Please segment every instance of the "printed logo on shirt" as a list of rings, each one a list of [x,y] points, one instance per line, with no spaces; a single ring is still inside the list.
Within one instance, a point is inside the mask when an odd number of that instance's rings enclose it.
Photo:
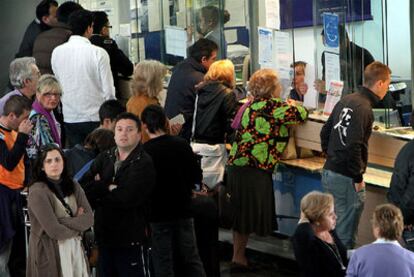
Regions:
[[[339,120],[338,122],[334,127],[335,130],[338,130],[340,140],[342,145],[345,146],[346,146],[347,130],[351,122],[353,111],[352,109],[348,108],[343,108],[339,116]]]

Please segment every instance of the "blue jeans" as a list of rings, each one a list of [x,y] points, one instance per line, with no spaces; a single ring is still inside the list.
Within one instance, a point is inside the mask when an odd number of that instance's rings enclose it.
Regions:
[[[168,222],[151,223],[152,233],[152,254],[155,276],[160,277],[184,276],[189,277],[202,277],[206,276],[198,252],[196,245],[193,222],[193,219],[182,219]]]
[[[353,179],[349,177],[324,169],[322,172],[322,185],[325,191],[332,194],[334,198],[334,206],[337,217],[336,232],[343,244],[349,249],[354,248],[356,240],[356,233],[357,235],[359,221],[363,210],[366,196],[365,188],[358,192],[356,192]]]
[[[142,254],[142,246],[138,244],[135,244],[128,247],[117,247],[115,248],[111,247],[99,246],[98,251],[98,272],[100,277],[145,277],[146,275],[144,265],[143,263],[145,259]]]

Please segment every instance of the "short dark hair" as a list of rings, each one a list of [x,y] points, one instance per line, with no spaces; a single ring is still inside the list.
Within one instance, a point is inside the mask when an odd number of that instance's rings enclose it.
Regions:
[[[189,53],[190,57],[194,58],[197,62],[201,63],[202,58],[205,57],[210,58],[212,54],[214,51],[218,51],[218,47],[216,43],[208,39],[202,38],[201,38],[192,45],[189,49]]]
[[[143,111],[141,115],[142,122],[147,126],[148,130],[150,133],[154,133],[157,131],[162,131],[167,132],[167,118],[164,110],[161,106],[157,105],[148,105]]]
[[[84,145],[91,149],[93,151],[97,154],[98,154],[111,148],[115,146],[116,144],[114,138],[114,134],[111,130],[100,128],[93,130],[89,135],[88,133],[88,135],[84,141]]]
[[[71,13],[69,17],[68,24],[70,25],[73,35],[76,35],[83,36],[89,26],[91,26],[93,22],[93,14],[92,12],[88,10],[82,9],[83,10],[78,10]]]
[[[84,8],[79,4],[75,2],[69,1],[67,1],[58,7],[57,12],[57,20],[62,23],[68,23],[69,17],[74,11],[81,10]]]
[[[24,111],[31,111],[32,107],[32,104],[30,100],[24,96],[17,95],[13,95],[6,101],[4,107],[3,111],[3,115],[6,116],[10,114],[10,113],[14,113],[17,117],[23,114]]]
[[[139,117],[132,113],[126,112],[122,112],[124,113],[119,114],[116,118],[115,124],[119,122],[121,120],[127,119],[135,121],[137,127],[139,132],[141,131],[141,119],[140,121]]]
[[[51,6],[55,6],[58,7],[58,5],[57,1],[53,0],[43,0],[37,5],[36,10],[36,18],[40,21],[42,21],[42,17],[44,16],[48,16],[49,14],[49,10]]]
[[[108,15],[103,11],[95,11],[94,14],[94,20],[93,33],[96,34],[100,34],[101,31],[104,26],[109,22]]]
[[[112,121],[116,119],[118,115],[126,111],[126,109],[122,104],[122,103],[117,100],[111,99],[113,100],[108,100],[103,103],[100,107],[99,109],[99,113],[100,123],[103,124],[104,120],[108,118]]]
[[[32,169],[32,178],[31,182],[29,186],[37,182],[42,182],[46,183],[50,190],[58,196],[59,195],[54,185],[52,185],[48,179],[44,170],[43,169],[43,164],[47,156],[47,153],[56,150],[60,153],[64,164],[63,169],[61,176],[62,181],[60,186],[62,190],[64,197],[69,196],[75,192],[75,186],[73,180],[68,170],[66,158],[62,150],[58,145],[54,143],[50,143],[42,146],[40,148],[39,154],[36,160]]]

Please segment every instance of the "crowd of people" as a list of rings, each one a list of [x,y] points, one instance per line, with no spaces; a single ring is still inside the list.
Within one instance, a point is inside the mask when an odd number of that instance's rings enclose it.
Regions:
[[[302,101],[307,89],[304,79],[306,62],[294,62],[295,78],[292,84],[291,99],[281,100],[281,83],[277,72],[271,69],[260,69],[251,76],[247,87],[248,95],[243,105],[239,104],[233,63],[226,59],[216,61],[220,46],[212,39],[217,23],[199,19],[212,30],[199,30],[204,35],[188,48],[188,58],[175,66],[165,95],[163,80],[168,70],[161,62],[150,60],[141,61],[134,67],[109,35],[110,25],[106,12],[92,12],[71,1],[59,5],[53,0],[44,0],[37,6],[36,19],[28,27],[18,53],[10,65],[10,83],[14,88],[0,99],[0,276],[90,276],[92,262],[83,242],[86,233],[93,234],[93,243],[97,250],[97,276],[191,276],[219,276],[217,192],[224,189],[232,207],[231,226],[233,233],[233,267],[240,271],[252,270],[245,251],[251,233],[265,237],[275,230],[275,208],[272,175],[289,141],[290,128],[307,120],[308,112],[297,100]],[[292,239],[295,255],[303,276],[414,276],[414,254],[397,243],[401,236],[408,242],[412,233],[412,213],[411,162],[399,167],[393,177],[389,197],[391,204],[380,205],[374,212],[372,226],[376,241],[355,251],[349,259],[346,251],[355,247],[357,229],[365,198],[365,184],[363,178],[367,165],[367,151],[373,123],[372,108],[388,92],[391,70],[381,62],[371,62],[364,70],[363,87],[342,98],[321,131],[321,147],[327,158],[321,180],[325,192],[311,192],[302,198],[300,220]],[[119,75],[131,76],[132,95],[125,105],[118,99],[120,95],[118,80]],[[23,208],[26,204],[30,227],[26,254]],[[411,153],[412,144],[408,144],[397,158],[397,163],[403,163]],[[218,11],[213,8],[204,8],[199,16]]]

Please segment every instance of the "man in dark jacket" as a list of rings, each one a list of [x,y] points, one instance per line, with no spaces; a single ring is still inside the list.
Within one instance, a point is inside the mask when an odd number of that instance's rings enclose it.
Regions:
[[[406,243],[406,247],[412,251],[414,251],[413,231],[412,226],[414,226],[414,149],[414,141],[410,141],[402,148],[396,158],[389,190],[387,194],[387,197],[389,201],[397,206],[401,209],[404,219],[404,224],[407,226],[404,230],[402,236]],[[414,111],[411,116],[411,125],[414,129]]]
[[[32,21],[26,30],[19,48],[18,52],[15,57],[17,58],[22,57],[27,57],[32,56],[32,53],[35,40],[38,35],[39,34],[44,31],[47,30],[56,23],[56,12],[58,5],[57,1],[53,0],[43,0],[37,5],[36,10],[36,19]]]
[[[189,48],[189,57],[174,67],[167,91],[167,96],[165,106],[165,110],[168,118],[172,118],[181,113],[184,115],[185,123],[181,131],[180,135],[187,140],[190,140],[191,133],[192,119],[194,108],[196,85],[202,81],[203,81],[204,75],[207,71],[212,63],[216,60],[218,47],[216,43],[207,39],[201,38]]]
[[[328,120],[323,127],[320,134],[322,150],[328,155],[322,174],[322,184],[325,190],[333,194],[335,201],[335,210],[338,218],[336,228],[337,234],[346,247],[351,248],[355,245],[357,228],[364,204],[365,198],[365,184],[363,180],[363,174],[366,169],[368,157],[368,141],[371,134],[374,117],[372,111],[373,106],[386,95],[390,82],[390,69],[385,65],[379,62],[373,62],[364,70],[364,85],[359,92],[348,95],[343,98],[337,103]]]
[[[71,13],[77,10],[84,9],[80,5],[72,1],[68,1],[59,6],[57,10],[57,19],[58,21],[52,29],[43,32],[38,35],[34,43],[33,50],[33,57],[35,57],[39,69],[42,74],[53,74],[51,66],[51,56],[54,49],[58,46],[64,43],[68,40],[72,33],[68,24],[68,20]]]
[[[344,82],[343,95],[350,94],[360,88],[363,84],[364,69],[374,61],[372,54],[366,49],[356,44],[350,40],[347,32],[344,26],[340,25],[339,27],[340,47],[339,57],[340,61],[340,77]],[[315,82],[316,88],[321,94],[320,99],[323,100],[326,96],[326,92],[328,84],[325,83],[325,79],[326,75],[325,70],[325,52],[323,52],[321,57],[322,65],[322,80],[318,80]],[[324,31],[323,29],[321,34],[324,42],[325,40]]]
[[[123,113],[118,116],[115,129],[115,137],[116,147],[97,156],[90,169],[80,181],[91,204],[95,210],[95,234],[99,249],[98,268],[101,276],[145,276],[142,260],[142,245],[146,236],[146,215],[149,197],[155,184],[155,172],[151,157],[144,151],[140,143],[141,135],[141,124],[139,118],[130,113]]]
[[[150,198],[151,202],[150,218],[152,233],[152,252],[155,276],[189,276],[200,277],[205,276],[204,270],[197,249],[194,233],[194,226],[191,211],[192,190],[195,184],[201,184],[202,178],[201,169],[191,148],[185,140],[176,136],[167,135],[167,119],[162,107],[158,105],[149,105],[141,114],[144,130],[151,139],[144,144],[145,151],[152,157],[157,175],[157,180],[155,188]],[[174,264],[179,266],[174,269]]]
[[[133,65],[129,59],[118,47],[117,43],[112,39],[110,37],[109,29],[113,27],[109,23],[108,15],[102,11],[94,11],[94,17],[93,34],[90,38],[91,43],[97,46],[101,47],[105,49],[109,55],[110,59],[110,64],[115,86],[116,94],[116,98],[121,100],[121,96],[119,84],[119,74],[123,75],[124,77],[128,77],[132,75],[134,69]]]

